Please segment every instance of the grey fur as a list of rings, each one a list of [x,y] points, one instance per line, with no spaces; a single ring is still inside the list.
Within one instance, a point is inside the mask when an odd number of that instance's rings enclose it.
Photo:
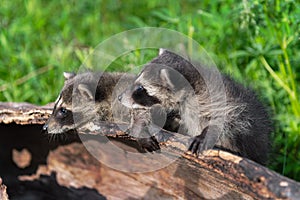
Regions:
[[[175,126],[179,133],[190,135],[193,139],[188,148],[194,153],[198,154],[204,150],[216,147],[226,150],[251,159],[262,164],[266,164],[269,147],[269,139],[272,128],[271,121],[265,107],[259,102],[255,93],[251,90],[242,86],[234,81],[229,77],[225,75],[220,75],[216,69],[212,68],[206,68],[198,64],[196,65],[177,55],[168,50],[160,51],[160,55],[147,64],[135,81],[133,86],[122,93],[119,99],[124,105],[137,110],[134,112],[150,112],[150,107],[158,104],[162,106],[168,114],[172,112],[179,116],[181,120],[179,129]],[[133,120],[132,127],[139,127],[140,130],[148,130],[137,124],[142,121],[144,126],[148,126],[152,124],[153,118],[149,115],[143,114],[144,119]]]

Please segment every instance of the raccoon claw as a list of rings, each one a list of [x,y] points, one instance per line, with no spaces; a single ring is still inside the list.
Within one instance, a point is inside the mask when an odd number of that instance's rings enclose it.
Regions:
[[[154,137],[151,137],[147,138],[142,138],[138,139],[138,142],[141,147],[149,152],[151,152],[155,151],[160,150],[159,144],[155,138]]]
[[[197,155],[197,156],[204,150],[206,150],[202,147],[204,147],[203,143],[204,141],[204,137],[201,135],[199,135],[195,137],[192,142],[190,146],[189,147],[188,151],[191,151],[192,153]]]
[[[198,156],[202,151],[213,148],[217,141],[218,135],[218,131],[217,127],[213,126],[209,127],[207,127],[203,130],[201,134],[195,137],[194,138],[188,150],[197,155]],[[209,130],[209,134],[208,132]]]

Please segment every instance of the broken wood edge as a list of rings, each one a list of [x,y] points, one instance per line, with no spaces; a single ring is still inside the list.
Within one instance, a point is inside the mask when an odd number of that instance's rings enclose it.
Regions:
[[[223,177],[239,188],[243,192],[255,197],[259,194],[261,198],[282,199],[300,199],[300,183],[278,174],[275,172],[250,160],[219,150],[210,150],[198,157],[187,152],[184,145],[178,140],[173,139],[176,133],[172,133],[164,130],[161,130],[159,135],[163,135],[163,137],[157,137],[157,139],[163,148],[168,148],[173,150],[185,159],[199,166],[215,173]],[[39,106],[26,103],[0,103],[0,123],[8,124],[13,123],[22,125],[29,124],[44,124],[52,113],[53,105]],[[131,137],[119,128],[127,125],[108,122],[104,122],[94,121],[78,129],[77,131],[79,135],[104,135],[110,138],[120,138],[126,140],[134,140],[136,139]]]
[[[53,103],[48,104],[44,106],[39,106],[24,102],[22,103],[4,102],[0,102],[0,123],[8,124],[13,123],[24,125],[29,124],[44,124],[51,114],[52,112],[53,107]]]

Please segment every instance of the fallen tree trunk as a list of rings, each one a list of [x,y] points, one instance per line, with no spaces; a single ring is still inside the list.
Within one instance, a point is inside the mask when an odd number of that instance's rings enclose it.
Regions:
[[[300,183],[282,176],[256,163],[220,150],[210,150],[198,158],[185,152],[185,147],[182,141],[186,138],[179,138],[173,133],[162,131],[162,137],[157,138],[162,148],[160,153],[148,154],[141,154],[135,139],[130,137],[123,132],[125,126],[112,123],[95,121],[77,129],[79,137],[65,137],[61,140],[57,139],[49,140],[40,131],[42,125],[51,113],[52,105],[41,107],[27,104],[1,103],[0,108],[0,126],[2,138],[0,142],[0,146],[3,151],[1,155],[0,173],[8,187],[8,194],[12,197],[16,197],[32,191],[31,195],[43,192],[57,195],[58,199],[67,199],[72,193],[72,199],[87,197],[91,199],[155,199],[252,199],[300,199]],[[21,194],[19,188],[27,190]],[[155,170],[149,167],[157,166]],[[138,157],[141,155],[148,155],[145,157]],[[139,171],[143,173],[132,173]],[[106,136],[111,140],[106,140]]]

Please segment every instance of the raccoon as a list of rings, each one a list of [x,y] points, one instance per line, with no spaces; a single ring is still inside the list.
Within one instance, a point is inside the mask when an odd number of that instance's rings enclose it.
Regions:
[[[132,118],[132,129],[137,128],[131,132],[145,131],[148,136],[148,140],[143,145],[151,150],[155,150],[159,149],[149,130],[153,123],[153,117],[149,114],[144,114],[150,112],[152,107],[159,107],[165,111],[167,116],[171,113],[179,121],[179,126],[174,127],[179,133],[188,135],[191,139],[187,145],[189,151],[197,155],[203,151],[209,149],[216,148],[229,151],[236,154],[253,160],[261,164],[266,164],[269,148],[269,139],[272,127],[270,118],[266,109],[258,99],[256,94],[252,90],[241,85],[226,75],[220,75],[216,69],[203,66],[200,64],[195,64],[172,52],[167,50],[160,50],[160,55],[147,64],[135,80],[133,85],[120,94],[118,98],[121,103],[134,111],[138,117]]]
[[[43,131],[44,131],[50,134],[62,134],[71,131],[76,131],[76,128],[92,120],[107,121],[119,123],[131,123],[130,127],[135,124],[130,122],[131,117],[134,118],[141,118],[141,114],[146,114],[142,112],[137,112],[137,117],[134,111],[121,104],[116,97],[120,93],[128,87],[128,85],[133,83],[135,77],[133,74],[123,73],[90,72],[81,73],[79,74],[64,72],[65,83],[57,99],[51,116],[43,127]],[[159,147],[157,142],[147,137],[141,138],[137,137],[137,141],[143,151],[144,148],[149,151],[153,151]],[[164,129],[172,131],[176,131],[178,126],[178,120],[175,120],[176,116],[172,114],[164,118],[166,121],[164,124]],[[137,136],[142,131],[135,127],[125,130],[132,136]],[[156,112],[148,112],[153,116]],[[159,118],[157,113],[155,119]],[[135,132],[130,132],[130,130],[135,130]],[[149,142],[153,141],[149,146]]]
[[[43,126],[43,130],[51,134],[65,133],[70,130],[74,130],[79,126],[90,121],[96,116],[97,120],[104,121],[129,122],[130,119],[129,110],[117,101],[117,98],[114,98],[114,94],[125,88],[126,84],[133,80],[134,76],[129,74],[121,73],[91,72],[86,72],[78,74],[72,73],[64,72],[65,82],[63,87],[57,99],[52,113],[46,124]],[[122,85],[118,83],[122,81]]]

